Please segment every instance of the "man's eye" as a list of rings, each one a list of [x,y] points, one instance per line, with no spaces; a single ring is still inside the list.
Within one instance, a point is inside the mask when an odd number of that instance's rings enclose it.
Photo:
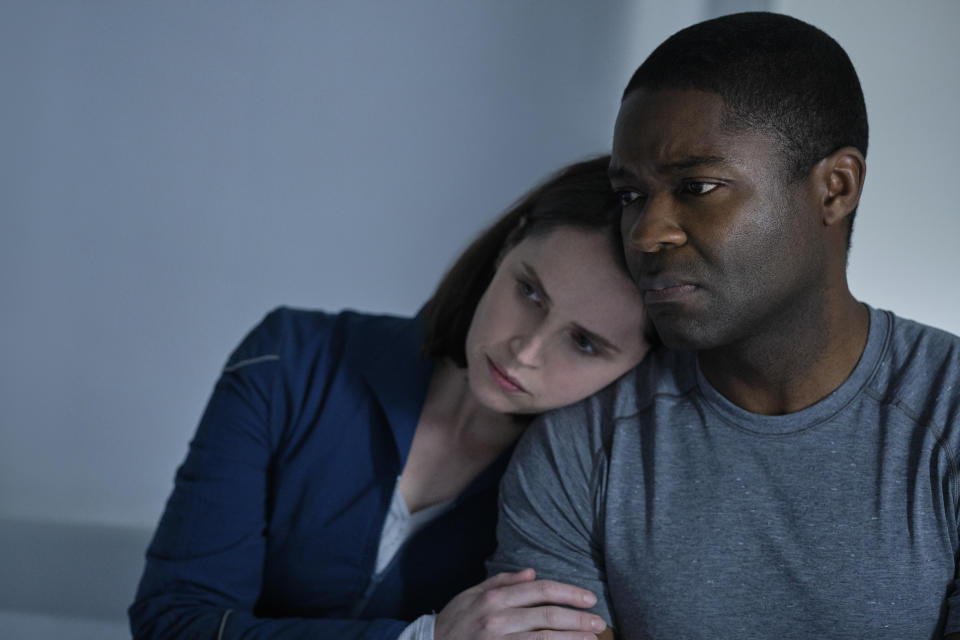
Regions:
[[[621,205],[625,207],[630,205],[643,197],[639,192],[633,191],[622,191],[618,193]]]
[[[693,195],[704,195],[712,191],[720,186],[719,184],[710,182],[701,182],[696,181],[692,182],[684,183],[683,189],[684,191]]]

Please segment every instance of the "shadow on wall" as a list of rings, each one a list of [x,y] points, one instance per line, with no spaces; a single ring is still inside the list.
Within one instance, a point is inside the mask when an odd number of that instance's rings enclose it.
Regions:
[[[0,611],[24,614],[25,618],[51,617],[79,619],[126,625],[126,609],[132,601],[144,563],[144,556],[151,534],[150,530],[102,525],[28,521],[0,519]]]

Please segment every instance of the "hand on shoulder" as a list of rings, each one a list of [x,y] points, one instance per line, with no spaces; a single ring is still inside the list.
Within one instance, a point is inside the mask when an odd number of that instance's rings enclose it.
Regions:
[[[434,640],[491,640],[508,636],[517,640],[527,638],[539,640],[594,640],[607,626],[599,616],[573,608],[588,608],[596,604],[596,597],[587,590],[571,585],[549,580],[537,580],[533,568],[513,573],[500,573],[454,597],[436,617]]]

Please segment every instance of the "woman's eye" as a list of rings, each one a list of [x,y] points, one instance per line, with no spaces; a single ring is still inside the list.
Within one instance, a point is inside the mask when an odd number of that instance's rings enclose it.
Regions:
[[[588,355],[597,355],[598,351],[592,341],[585,335],[579,332],[574,332],[571,336],[574,344],[578,350]]]
[[[640,193],[635,191],[622,191],[618,193],[621,205],[625,207],[631,205],[642,197]]]
[[[704,195],[719,187],[719,184],[710,182],[699,182],[696,181],[685,183],[683,189],[684,191],[693,195]]]
[[[535,288],[529,283],[521,279],[517,279],[517,289],[520,296],[527,299],[531,300],[539,305],[541,301],[539,294]]]

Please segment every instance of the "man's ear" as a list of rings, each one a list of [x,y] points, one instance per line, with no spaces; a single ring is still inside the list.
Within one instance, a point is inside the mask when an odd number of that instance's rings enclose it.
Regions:
[[[815,185],[820,195],[823,225],[832,226],[843,220],[856,209],[861,195],[866,172],[866,163],[863,155],[857,148],[848,146],[838,150],[823,159],[815,165],[812,173]]]

